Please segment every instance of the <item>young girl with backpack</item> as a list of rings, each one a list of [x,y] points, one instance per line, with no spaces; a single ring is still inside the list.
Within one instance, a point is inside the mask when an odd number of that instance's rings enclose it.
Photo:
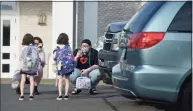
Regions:
[[[39,37],[33,37],[34,41],[34,47],[35,45],[37,49],[39,54],[40,60],[39,66],[38,68],[38,72],[34,78],[35,78],[34,81],[35,82],[34,85],[35,85],[34,90],[34,95],[39,95],[38,87],[43,75],[43,69],[45,65],[45,53],[43,49],[43,42],[41,38]],[[20,94],[20,84],[19,86],[21,79],[20,69],[18,69],[19,68],[19,64],[18,63],[18,67],[16,71],[14,73],[12,80],[12,85],[11,83],[12,88],[16,91],[16,94]],[[29,77],[30,76],[26,77],[26,84],[30,84]]]
[[[21,94],[19,100],[24,100],[24,88],[26,80],[26,76],[29,75],[30,77],[30,95],[29,100],[33,100],[34,98],[34,75],[36,75],[38,70],[39,60],[39,56],[37,48],[34,45],[34,40],[32,35],[30,34],[25,34],[23,38],[22,45],[22,49],[20,57],[21,67],[20,73],[21,75],[20,90]]]
[[[56,72],[58,76],[58,92],[59,94],[57,98],[55,99],[59,100],[63,100],[61,99],[68,100],[69,96],[69,88],[70,82],[69,77],[72,73],[73,71],[74,73],[75,64],[74,66],[73,54],[72,54],[70,46],[68,41],[69,39],[67,34],[63,33],[61,33],[58,38],[57,41],[57,45],[58,45],[54,52],[54,59],[56,63],[56,67],[57,71]],[[63,77],[65,77],[65,95],[63,99],[62,93]]]

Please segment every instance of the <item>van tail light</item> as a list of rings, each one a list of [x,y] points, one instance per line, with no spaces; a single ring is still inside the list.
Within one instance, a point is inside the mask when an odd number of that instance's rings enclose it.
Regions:
[[[165,33],[166,32],[140,32],[142,33],[138,33],[130,35],[128,40],[129,46],[128,46],[129,48],[142,49],[149,48],[157,44],[161,41],[163,40]]]

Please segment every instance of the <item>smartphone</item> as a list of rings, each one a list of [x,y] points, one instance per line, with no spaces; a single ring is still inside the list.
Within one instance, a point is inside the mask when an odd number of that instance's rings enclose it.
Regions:
[[[82,50],[79,49],[77,53],[80,53],[81,57],[83,54]]]

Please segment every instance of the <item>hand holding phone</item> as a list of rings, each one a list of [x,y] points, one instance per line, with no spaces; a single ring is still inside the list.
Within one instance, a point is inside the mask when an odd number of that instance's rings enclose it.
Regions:
[[[82,57],[82,52],[83,51],[79,50],[76,55],[78,57]]]

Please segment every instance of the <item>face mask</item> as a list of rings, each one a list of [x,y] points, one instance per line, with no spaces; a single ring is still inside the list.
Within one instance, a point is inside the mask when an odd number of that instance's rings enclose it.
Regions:
[[[41,48],[37,48],[39,52],[40,50],[41,52]]]
[[[89,51],[89,47],[82,47],[81,49],[83,53],[85,53]]]
[[[42,43],[38,43],[40,44],[37,46],[38,51],[41,51],[43,46]]]

